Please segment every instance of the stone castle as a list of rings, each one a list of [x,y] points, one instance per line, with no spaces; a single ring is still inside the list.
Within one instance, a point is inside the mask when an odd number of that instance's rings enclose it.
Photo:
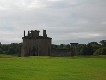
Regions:
[[[68,48],[60,48],[62,49],[55,47],[53,47],[52,42],[52,38],[48,37],[46,33],[46,30],[43,30],[43,36],[40,36],[39,33],[41,31],[35,30],[30,30],[32,31],[28,31],[28,35],[26,37],[25,32],[24,30],[24,37],[22,37],[23,41],[22,51],[20,56],[73,56],[77,55],[78,52],[77,51],[78,43],[70,43],[71,45],[70,44]]]
[[[22,49],[21,56],[49,56],[51,52],[51,42],[52,38],[48,37],[47,38],[46,30],[43,30],[43,36],[39,36],[39,32],[41,31],[35,30],[34,31],[33,30],[29,31],[28,30],[28,34],[26,37],[25,32],[24,30],[24,37],[22,38],[23,40],[23,45]]]

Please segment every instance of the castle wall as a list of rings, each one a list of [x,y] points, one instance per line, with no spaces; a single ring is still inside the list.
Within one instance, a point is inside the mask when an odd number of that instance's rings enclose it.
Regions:
[[[51,51],[51,39],[38,39],[37,41],[38,45],[38,49],[39,53],[38,51],[39,54],[37,55],[42,56],[49,56]]]
[[[69,49],[52,49],[51,55],[49,56],[54,56],[61,57],[59,56],[63,57],[66,57],[71,56],[71,50]]]
[[[29,47],[27,45],[29,44],[28,41],[29,43],[28,39],[23,39],[23,44],[22,49],[21,56],[28,56],[29,55],[28,51],[29,53]]]
[[[49,56],[51,51],[51,39],[23,39],[23,43],[22,52],[21,56]]]

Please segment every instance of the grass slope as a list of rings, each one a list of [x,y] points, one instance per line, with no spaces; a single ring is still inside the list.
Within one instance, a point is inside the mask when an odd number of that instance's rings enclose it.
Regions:
[[[78,58],[69,58],[71,57],[64,58],[58,57],[60,58],[52,57],[24,57],[18,58],[20,57],[15,57],[9,58],[11,57],[4,58],[0,58],[0,80],[106,80],[106,56],[104,57],[100,57],[92,58],[94,57],[88,58],[90,57],[86,58],[82,57]]]

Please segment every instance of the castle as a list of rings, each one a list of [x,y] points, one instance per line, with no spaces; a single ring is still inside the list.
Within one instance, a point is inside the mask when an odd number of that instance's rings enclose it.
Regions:
[[[23,40],[23,45],[22,49],[21,56],[49,56],[51,52],[51,42],[52,38],[48,37],[47,38],[46,30],[43,30],[43,36],[39,36],[39,32],[41,31],[35,30],[34,31],[33,30],[29,31],[28,30],[28,34],[26,37],[25,32],[24,30],[24,37],[22,38]]]
[[[72,44],[67,47],[69,48],[65,48],[61,47],[61,49],[57,47],[54,47],[52,44],[52,38],[48,37],[47,38],[46,30],[43,30],[43,36],[40,36],[39,33],[41,31],[35,30],[30,30],[32,31],[28,31],[28,35],[26,37],[25,32],[24,30],[24,37],[22,37],[23,41],[22,51],[20,56],[73,56],[77,55],[78,52],[77,51],[78,43],[69,43]]]

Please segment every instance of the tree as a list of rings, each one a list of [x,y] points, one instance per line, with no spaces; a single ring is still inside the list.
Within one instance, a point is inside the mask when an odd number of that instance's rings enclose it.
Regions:
[[[79,48],[78,52],[79,50],[79,55],[86,55],[87,49],[87,48],[86,44],[81,44],[80,43]]]
[[[0,53],[7,54],[16,55],[20,53],[21,53],[22,43],[13,43],[11,44],[2,44],[0,47]]]
[[[9,45],[8,54],[17,54],[21,53],[21,49],[22,45],[21,43],[17,44],[19,43],[13,43]]]
[[[106,40],[104,40],[100,41],[100,42],[102,46],[102,47],[106,47]]]
[[[70,49],[70,45],[68,43],[65,48],[68,49]]]
[[[106,47],[101,48],[97,49],[94,53],[94,55],[106,55]]]
[[[91,42],[87,44],[87,55],[93,55],[94,52],[102,46],[96,42]]]
[[[65,44],[60,44],[59,48],[62,49],[66,48],[65,47]]]

